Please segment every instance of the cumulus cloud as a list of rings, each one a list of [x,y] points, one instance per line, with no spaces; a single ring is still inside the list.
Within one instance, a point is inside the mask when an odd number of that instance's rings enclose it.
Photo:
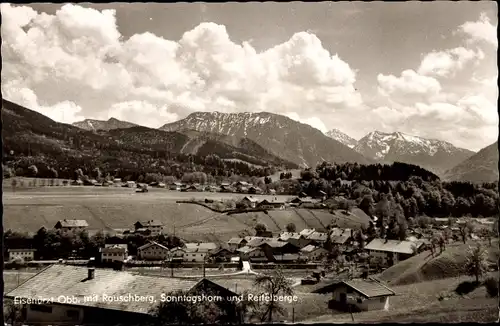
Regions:
[[[497,27],[491,23],[489,17],[484,13],[482,13],[478,21],[472,22],[466,22],[459,27],[459,31],[467,35],[470,42],[485,42],[498,47],[497,31]]]
[[[383,96],[404,97],[415,95],[424,98],[426,98],[437,95],[441,90],[441,84],[435,78],[421,75],[413,70],[409,69],[402,72],[400,78],[393,75],[387,75],[379,74],[377,77],[379,87],[379,91]]]
[[[107,117],[114,114],[140,124],[156,126],[195,111],[210,111],[231,112],[248,111],[297,112],[302,117],[308,117],[313,111],[319,114],[362,104],[362,98],[355,90],[356,73],[346,61],[326,50],[315,35],[304,32],[296,33],[287,41],[259,53],[247,42],[237,44],[231,40],[225,26],[212,23],[203,23],[184,33],[179,41],[168,40],[148,32],[124,39],[118,30],[114,10],[99,11],[70,4],[63,5],[54,15],[38,13],[28,7],[2,4],[3,22],[2,26],[4,63],[3,78],[14,81],[37,95],[38,101],[53,105],[65,101],[77,103],[84,117]]]
[[[458,47],[456,48],[450,49],[443,51],[434,51],[425,55],[418,70],[419,74],[432,76],[433,75],[443,77],[453,77],[457,71],[462,70],[468,62],[483,59],[485,55],[479,48],[476,51],[462,47]]]
[[[319,130],[324,133],[325,133],[329,130],[321,119],[317,117],[302,118],[295,112],[290,112],[285,114],[285,115],[291,119],[302,123],[307,124]]]

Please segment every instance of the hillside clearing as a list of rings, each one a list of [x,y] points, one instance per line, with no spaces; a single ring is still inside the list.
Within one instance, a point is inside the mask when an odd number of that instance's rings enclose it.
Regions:
[[[426,251],[399,263],[382,272],[379,277],[392,285],[399,285],[410,284],[419,282],[458,276],[464,274],[461,269],[466,260],[467,251],[469,246],[473,246],[477,243],[469,240],[467,244],[460,243],[449,245],[443,253],[436,255],[432,257],[430,251]],[[492,241],[492,247],[487,243],[482,243],[487,248],[490,263],[497,264],[499,259],[500,251],[498,245],[498,239]]]

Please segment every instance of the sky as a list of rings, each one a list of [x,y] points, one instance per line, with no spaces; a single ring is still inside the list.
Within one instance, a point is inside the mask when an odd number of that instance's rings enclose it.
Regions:
[[[325,132],[335,128],[358,140],[371,131],[396,132],[447,141],[456,146],[476,151],[496,141],[498,136],[497,2],[389,2],[189,3],[31,4],[15,5],[2,3],[2,97],[62,122],[70,123],[88,118],[106,120],[112,117],[155,128],[183,118],[195,111],[242,112],[271,112],[284,115]]]

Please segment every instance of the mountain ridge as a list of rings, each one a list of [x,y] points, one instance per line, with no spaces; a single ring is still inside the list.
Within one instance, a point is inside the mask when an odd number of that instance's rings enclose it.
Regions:
[[[373,131],[360,139],[354,149],[367,157],[380,162],[388,163],[397,161],[407,163],[415,164],[441,175],[447,170],[475,154],[472,151],[457,147],[450,143],[445,141],[435,139],[431,139],[415,136],[400,132],[394,132],[390,133],[378,131]]]
[[[472,156],[445,172],[445,179],[449,181],[465,181],[481,183],[484,182],[498,182],[499,178],[499,173],[498,166],[499,162],[498,141],[488,146],[487,146]]]
[[[273,113],[266,112],[250,113],[252,112],[236,113],[206,112],[194,112],[181,120],[163,125],[159,129],[168,131],[185,130],[193,130],[249,138],[275,155],[304,167],[312,167],[324,161],[335,162],[357,162],[361,164],[367,164],[372,162],[335,139],[330,138],[317,129],[284,116]]]

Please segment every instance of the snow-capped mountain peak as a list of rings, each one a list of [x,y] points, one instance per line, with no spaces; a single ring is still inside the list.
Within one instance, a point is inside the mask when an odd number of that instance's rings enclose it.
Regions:
[[[354,149],[369,158],[385,162],[392,162],[396,161],[419,165],[426,167],[437,172],[450,167],[465,159],[473,154],[471,151],[456,147],[449,142],[433,139],[429,139],[400,132],[394,132],[390,133],[378,131],[373,131],[358,141]]]
[[[337,129],[333,129],[325,133],[325,135],[340,142],[345,145],[351,148],[355,147],[357,143],[357,140],[351,137]]]

